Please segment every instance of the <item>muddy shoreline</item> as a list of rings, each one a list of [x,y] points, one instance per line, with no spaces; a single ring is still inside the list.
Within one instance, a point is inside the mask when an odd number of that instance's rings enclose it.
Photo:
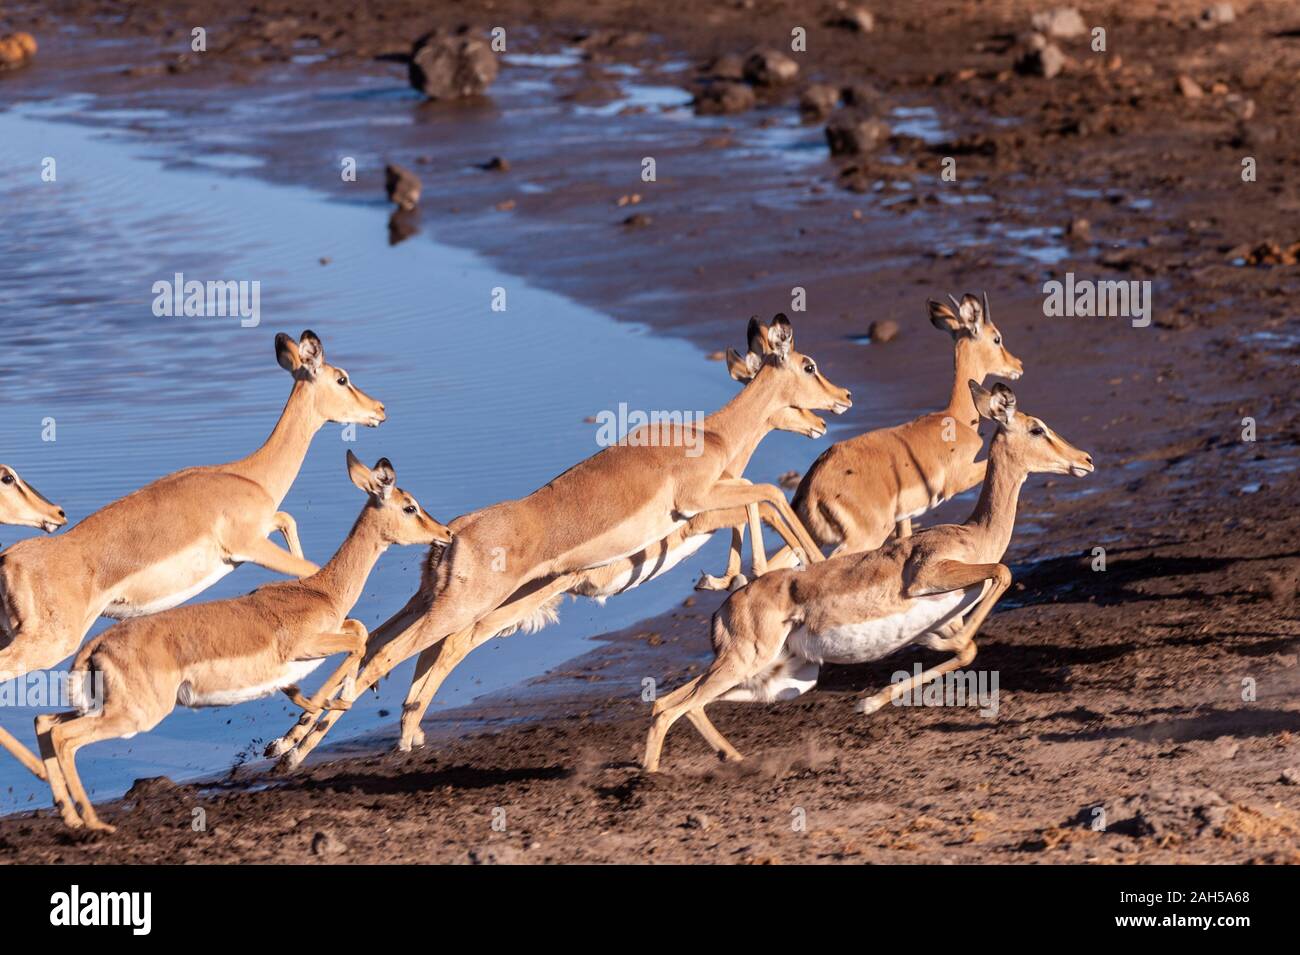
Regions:
[[[846,175],[829,161],[783,169],[722,143],[760,141],[765,122],[789,121],[795,93],[718,125],[690,119],[635,150],[590,136],[563,162],[564,149],[511,156],[511,173],[466,175],[466,167],[496,154],[492,109],[475,106],[457,143],[430,143],[448,117],[436,110],[412,128],[372,129],[365,147],[416,167],[426,182],[425,226],[619,318],[684,335],[709,352],[735,343],[746,315],[789,309],[791,287],[808,289],[809,312],[794,315],[800,343],[834,379],[866,397],[831,437],[895,422],[942,403],[950,383],[950,352],[920,313],[925,296],[987,287],[1009,345],[1026,363],[1020,401],[1099,460],[1088,483],[1030,480],[1009,557],[1018,583],[986,625],[975,666],[1000,673],[1003,707],[994,721],[968,709],[891,709],[867,720],[852,713],[853,693],[882,684],[913,659],[829,671],[818,691],[785,707],[718,707],[718,726],[754,759],[739,769],[720,769],[686,729],[669,737],[665,776],[646,780],[631,766],[647,724],[640,679],[675,685],[705,659],[711,596],[635,627],[520,693],[498,693],[463,716],[493,731],[460,740],[450,731],[418,753],[333,759],[264,791],[255,773],[219,789],[149,787],[104,815],[121,827],[111,841],[69,837],[49,814],[0,820],[0,860],[9,861],[1208,861],[1300,862],[1300,790],[1282,775],[1300,764],[1296,613],[1297,324],[1287,300],[1297,289],[1296,267],[1235,265],[1260,243],[1295,241],[1297,142],[1289,81],[1300,59],[1286,4],[1262,4],[1214,33],[1185,25],[1199,4],[1098,6],[1113,45],[1105,58],[1070,44],[1071,67],[1052,81],[1011,74],[1010,38],[1026,23],[1028,4],[947,8],[924,1],[878,21],[868,37],[810,22],[807,78],[873,85],[885,110],[928,108],[941,126],[941,141],[896,135],[883,154]],[[394,68],[374,62],[436,22],[413,4],[386,5],[384,19],[283,2],[210,26],[216,56],[169,71],[188,14],[125,5],[126,19],[95,27],[125,37],[171,37],[155,56],[103,67],[102,95],[182,97],[196,90],[254,89],[268,71],[289,69],[322,86]],[[619,79],[618,64],[671,85],[698,62],[789,34],[787,4],[713,11],[702,23],[685,3],[639,14],[627,3],[460,6],[457,19],[522,23],[530,52],[578,47],[588,58],[558,81],[574,92]],[[1045,318],[1041,284],[1064,273],[1151,281],[1156,306],[1147,329],[1122,320]],[[259,175],[328,186],[319,161],[355,141],[350,129],[311,138],[267,136],[247,147],[270,160]],[[26,29],[88,23],[91,7],[71,2],[7,15]],[[904,332],[886,347],[856,342],[873,319],[895,319]],[[650,223],[629,231],[616,199],[633,191]],[[310,32],[326,60],[292,65],[293,46]],[[1121,818],[1103,834],[1078,821],[1099,805]],[[1175,89],[1184,71],[1212,90],[1193,104]],[[637,184],[639,153],[657,156],[660,182]],[[936,177],[942,156],[956,155],[960,192]],[[1238,175],[1244,149],[1267,171],[1248,185]],[[51,92],[86,79],[32,76],[21,80]],[[209,813],[206,834],[189,830],[194,806]],[[1254,102],[1249,121],[1234,113],[1233,93]],[[1089,554],[1106,547],[1107,572],[1092,572]],[[1258,441],[1240,440],[1245,416],[1258,421]],[[969,503],[956,501],[939,516],[961,520]],[[506,832],[491,828],[495,808],[505,808]]]

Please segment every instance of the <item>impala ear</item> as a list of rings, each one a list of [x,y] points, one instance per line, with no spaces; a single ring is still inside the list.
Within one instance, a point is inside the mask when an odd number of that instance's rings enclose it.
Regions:
[[[297,343],[288,335],[282,332],[275,335],[275,345],[277,360],[280,366],[291,373],[296,373],[301,364],[301,360]]]
[[[726,354],[728,372],[733,379],[742,382],[748,382],[754,378],[761,366],[762,359],[760,355],[750,352],[743,356],[733,349],[728,348]]]
[[[788,356],[793,346],[793,328],[784,313],[777,313],[768,329],[768,341],[773,353],[779,360],[784,361]]]
[[[981,416],[994,421],[1005,427],[1010,427],[1016,414],[1017,396],[1003,383],[996,383],[991,391],[983,388],[978,382],[969,379],[968,383],[977,410]]]
[[[302,365],[313,378],[318,373],[324,361],[323,344],[312,330],[305,330],[302,334],[298,346],[299,355]]]
[[[964,329],[960,318],[954,309],[948,305],[934,300],[928,300],[928,307],[930,320],[935,327],[954,336],[962,333]]]
[[[963,323],[974,337],[978,337],[983,328],[985,317],[985,311],[979,299],[971,293],[965,293],[962,298],[959,312]]]
[[[387,498],[395,485],[395,471],[387,458],[381,458],[373,469],[366,466],[352,451],[347,450],[347,463],[350,478],[357,487],[379,500],[383,500]]]
[[[747,330],[747,343],[749,353],[760,356],[767,354],[771,350],[768,341],[768,333],[766,327],[762,325],[757,316],[751,316]]]

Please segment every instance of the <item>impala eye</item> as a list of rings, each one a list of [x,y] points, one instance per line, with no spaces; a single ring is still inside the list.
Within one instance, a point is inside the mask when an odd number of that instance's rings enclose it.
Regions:
[[[408,505],[403,508],[404,513],[409,515],[413,515],[417,513],[418,509],[414,504]]]
[[[1002,338],[1000,335],[996,335],[993,340],[993,343],[1000,346],[1002,343]]]
[[[348,379],[346,375],[341,375],[337,380],[337,384],[341,386],[346,386],[348,383]]]
[[[811,375],[815,373],[816,367],[814,363],[810,361],[804,365],[804,369],[805,373]]]
[[[1046,433],[1044,428],[1040,426],[1036,426],[1031,429],[1029,433],[1034,436],[1045,436]]]
[[[14,478],[12,474],[5,473],[0,480],[3,484],[9,485],[14,483]]]

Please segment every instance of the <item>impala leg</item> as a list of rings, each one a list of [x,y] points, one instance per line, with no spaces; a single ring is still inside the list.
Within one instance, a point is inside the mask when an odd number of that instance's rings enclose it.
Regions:
[[[231,548],[231,552],[238,555],[237,559],[257,564],[275,572],[300,578],[312,575],[318,571],[319,567],[313,563],[284,550],[266,538],[255,538],[235,548]]]
[[[81,828],[84,824],[77,812],[69,793],[63,774],[59,766],[57,753],[49,735],[53,725],[78,717],[76,711],[59,714],[41,714],[35,718],[35,726],[39,748],[45,761],[42,777],[49,783],[54,804],[59,811],[66,825],[72,828]]]
[[[345,651],[348,655],[324,682],[313,697],[308,698],[295,686],[285,688],[284,692],[293,703],[304,710],[303,716],[294,728],[309,727],[313,718],[328,710],[345,710],[351,707],[350,699],[334,698],[341,692],[347,698],[356,678],[367,644],[368,632],[361,622],[350,618],[343,622],[339,632],[320,634],[316,641],[301,648],[302,659],[321,657]],[[270,742],[265,749],[265,756],[272,758],[282,755],[292,749],[300,737],[291,733]]]
[[[557,578],[526,595],[509,601],[474,624],[424,650],[417,663],[416,673],[403,708],[399,749],[405,751],[423,744],[424,736],[420,724],[434,696],[446,678],[468,654],[503,630],[515,625],[570,588],[580,575],[574,574]]]
[[[751,564],[754,576],[761,576],[768,572],[767,561],[759,512],[758,504],[749,504],[746,509],[751,541]]]
[[[36,671],[52,667],[76,649],[76,643],[84,633],[84,628],[80,634],[58,631],[52,640],[41,639],[37,648],[38,639],[29,632],[20,632],[7,647],[0,651],[0,680],[14,680]],[[7,731],[0,727],[0,745],[39,779],[48,781],[46,766],[33,752]],[[68,636],[74,637],[75,641],[68,645]]]
[[[273,515],[272,527],[281,533],[291,554],[300,559],[305,559],[299,538],[296,521],[288,512],[280,511]]]
[[[893,700],[901,699],[913,690],[949,672],[969,665],[976,655],[975,634],[994,605],[1011,583],[1010,570],[1003,564],[967,564],[956,561],[941,561],[933,568],[923,572],[907,591],[907,596],[920,596],[962,590],[992,580],[992,586],[980,601],[969,618],[955,635],[940,642],[958,652],[955,657],[916,676],[871,695],[864,695],[856,709],[865,714],[874,713]]]
[[[773,485],[765,484],[753,484],[743,479],[724,479],[717,482],[705,492],[699,500],[684,502],[680,509],[689,512],[700,512],[744,507],[765,502],[773,506],[795,537],[799,545],[805,552],[811,562],[818,562],[825,559],[780,490]]]
[[[696,590],[730,590],[733,583],[743,586],[747,581],[742,574],[742,549],[745,532],[745,523],[731,528],[731,545],[728,557],[728,564],[723,576],[719,577],[703,573],[695,586]]]
[[[911,519],[904,517],[896,523],[895,535],[898,540],[912,536],[912,524]]]
[[[121,715],[110,715],[107,711],[97,716],[80,716],[75,713],[62,714],[63,718],[49,726],[43,738],[51,747],[56,760],[55,769],[66,782],[67,788],[80,811],[81,819],[88,828],[111,832],[116,828],[99,819],[79,777],[75,764],[75,755],[80,748],[92,742],[119,737],[140,729],[129,718]]]

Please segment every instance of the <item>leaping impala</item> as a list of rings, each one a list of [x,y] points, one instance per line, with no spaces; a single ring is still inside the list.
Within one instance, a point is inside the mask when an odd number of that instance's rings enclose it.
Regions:
[[[54,800],[68,826],[113,830],[99,820],[75,770],[75,753],[89,743],[132,735],[154,729],[178,704],[193,707],[232,705],[282,692],[309,713],[340,704],[319,693],[309,700],[294,685],[333,654],[347,653],[332,677],[346,687],[355,676],[366,645],[367,629],[349,616],[377,560],[390,545],[448,544],[451,531],[428,515],[408,492],[396,487],[394,470],[386,458],[369,469],[348,451],[348,476],[369,497],[347,538],[331,560],[317,572],[300,580],[275,582],[237,598],[175,608],[155,615],[120,623],[91,640],[75,659],[69,684],[73,688],[75,711],[36,717],[37,736]]]
[[[49,533],[65,525],[67,520],[64,510],[47,499],[25,481],[10,466],[0,464],[0,524],[38,528]]]
[[[895,529],[901,537],[911,533],[911,520],[983,481],[987,460],[975,460],[983,445],[978,429],[978,417],[966,383],[972,379],[982,384],[989,375],[1017,380],[1023,371],[1022,361],[1010,353],[991,317],[986,294],[983,301],[968,293],[959,301],[950,297],[952,306],[934,301],[928,303],[930,322],[953,337],[955,368],[950,400],[944,409],[895,427],[875,430],[834,444],[821,454],[803,478],[793,498],[794,509],[813,538],[822,546],[835,546],[833,553],[868,551],[879,547]],[[786,549],[772,556],[771,567],[792,566],[794,556]],[[755,556],[762,558],[761,542],[755,542]]]
[[[658,771],[664,737],[675,721],[685,715],[715,751],[731,761],[742,757],[705,716],[704,707],[715,701],[768,702],[795,698],[815,686],[821,663],[859,663],[877,660],[913,643],[933,649],[956,651],[952,659],[861,700],[858,709],[866,714],[948,672],[969,665],[977,653],[973,636],[1011,581],[1010,571],[1001,561],[1012,536],[1019,490],[1030,473],[1086,474],[1094,470],[1091,456],[1066,442],[1038,419],[1017,411],[1014,393],[999,382],[990,393],[972,380],[968,384],[977,413],[996,422],[982,493],[969,519],[962,525],[939,525],[887,543],[876,551],[838,555],[800,572],[779,569],[734,592],[712,618],[712,640],[716,658],[703,675],[656,701],[642,765],[649,772]]]
[[[293,517],[278,508],[297,475],[315,432],[328,421],[376,426],[385,419],[383,404],[357,389],[345,371],[325,363],[322,342],[308,330],[297,343],[284,333],[275,337],[277,360],[294,378],[291,395],[269,439],[253,454],[229,464],[189,468],[162,478],[102,508],[59,537],[19,541],[0,554],[0,622],[9,640],[0,652],[0,677],[11,679],[55,665],[75,651],[98,615],[119,619],[153,613],[176,606],[207,588],[244,561],[299,578],[319,569],[303,557]],[[41,762],[9,733],[0,728],[0,743],[36,775],[45,778]],[[281,532],[290,550],[284,550],[266,538],[273,531]]]
[[[409,748],[417,738],[420,717],[438,684],[475,646],[541,612],[577,583],[582,573],[644,552],[687,525],[691,519],[717,511],[731,511],[730,523],[745,506],[766,503],[782,518],[795,542],[815,560],[821,558],[778,487],[751,483],[729,471],[737,457],[752,450],[783,409],[846,411],[851,405],[851,394],[825,380],[812,359],[793,350],[793,329],[783,314],[765,328],[753,318],[748,341],[765,340],[767,352],[753,355],[752,380],[726,406],[704,420],[702,436],[674,430],[674,439],[651,446],[627,444],[606,448],[527,497],[494,505],[456,519],[451,525],[455,538],[445,554],[430,556],[420,588],[405,607],[373,633],[356,692],[371,686],[406,657],[437,647],[422,656],[402,718],[402,748]],[[298,725],[269,749],[288,767],[296,766],[320,741],[340,714],[335,710]],[[682,453],[685,447],[700,448],[698,456]]]

